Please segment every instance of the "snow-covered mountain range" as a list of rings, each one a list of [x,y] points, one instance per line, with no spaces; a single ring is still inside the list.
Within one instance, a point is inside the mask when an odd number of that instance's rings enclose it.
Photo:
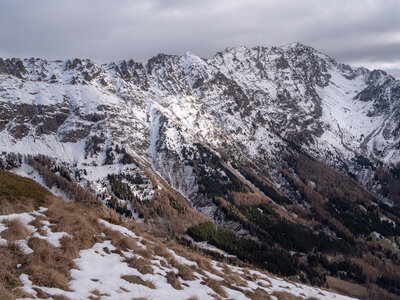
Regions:
[[[131,60],[99,65],[89,60],[48,61],[40,59],[0,59],[0,143],[3,151],[27,154],[44,154],[82,170],[85,166],[104,165],[107,150],[115,155],[112,145],[118,145],[125,151],[157,172],[172,186],[191,199],[198,189],[193,169],[186,161],[196,159],[197,143],[219,154],[222,150],[233,160],[246,158],[271,171],[281,160],[281,153],[288,147],[288,143],[295,144],[314,157],[339,168],[344,165],[357,175],[356,158],[362,156],[373,163],[393,167],[400,161],[400,83],[382,71],[372,71],[341,64],[310,47],[295,43],[284,47],[228,48],[207,60],[190,53],[180,56],[159,54],[144,65]],[[99,167],[86,177],[91,181],[99,179]],[[358,176],[366,184],[371,183],[367,176]]]
[[[50,171],[84,187],[105,204],[127,215],[165,225],[179,221],[164,213],[167,206],[184,220],[179,232],[196,223],[205,215],[218,224],[239,234],[265,243],[268,230],[255,214],[268,215],[270,211],[258,205],[267,202],[282,219],[311,228],[310,234],[325,234],[332,240],[355,240],[358,236],[381,235],[398,251],[397,226],[400,222],[400,82],[382,71],[351,67],[340,63],[308,46],[296,43],[281,47],[229,47],[208,60],[188,52],[183,56],[159,54],[144,64],[131,60],[100,64],[87,60],[48,61],[41,59],[0,59],[0,147],[3,167],[16,167],[18,172],[47,185],[43,173],[31,163],[35,160],[46,166]],[[274,236],[272,240],[286,249],[307,253],[309,249],[291,248]],[[59,185],[49,186],[54,192],[68,197]],[[157,206],[164,191],[169,193],[165,204]],[[51,160],[30,157],[43,154]],[[11,153],[26,155],[25,160],[17,155]]]

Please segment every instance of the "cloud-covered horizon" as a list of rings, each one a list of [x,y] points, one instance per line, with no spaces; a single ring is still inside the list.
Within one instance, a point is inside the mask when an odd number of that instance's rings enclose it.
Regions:
[[[381,68],[400,78],[400,0],[323,0],[271,0],[267,1],[257,0],[205,0],[201,1],[181,0],[147,0],[143,1],[129,0],[38,0],[34,1],[22,0],[0,0],[0,57],[39,57],[47,59],[63,59],[75,57],[88,58],[100,62],[112,61],[131,58],[137,61],[146,61],[157,53],[176,54],[184,54],[187,50],[206,58],[228,47],[242,45],[249,47],[256,46],[279,46],[298,41],[327,54],[338,61],[368,68]]]

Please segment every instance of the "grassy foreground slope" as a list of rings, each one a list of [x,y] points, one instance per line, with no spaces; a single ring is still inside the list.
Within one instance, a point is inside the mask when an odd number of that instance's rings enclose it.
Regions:
[[[145,224],[122,218],[114,212],[99,208],[88,207],[73,201],[67,203],[31,180],[5,171],[0,171],[0,260],[2,264],[0,271],[0,299],[34,299],[41,298],[64,299],[168,299],[219,299],[223,298],[238,299],[341,299],[347,298],[327,291],[304,285],[292,283],[242,264],[235,266],[222,262],[214,261],[166,239],[162,240],[149,234]]]

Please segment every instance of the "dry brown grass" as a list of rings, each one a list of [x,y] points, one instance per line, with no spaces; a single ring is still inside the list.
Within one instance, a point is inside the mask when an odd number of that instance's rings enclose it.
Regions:
[[[49,299],[50,297],[50,295],[39,288],[33,288],[31,289],[35,290],[37,294],[36,295],[37,298],[45,299]]]
[[[2,286],[1,282],[0,285],[0,299],[2,300],[11,299],[15,299],[15,296],[10,293],[9,290],[8,290]]]
[[[225,290],[222,286],[222,282],[219,281],[211,278],[207,278],[205,281],[206,285],[219,295],[224,298],[227,297],[227,294]]]
[[[167,273],[166,278],[168,283],[171,284],[172,287],[178,290],[182,290],[183,289],[178,279],[176,274],[172,271],[168,272]]]
[[[255,300],[265,300],[270,299],[270,298],[267,292],[262,289],[258,288],[253,292],[253,293],[249,295],[250,299]]]
[[[152,259],[153,257],[153,253],[151,249],[150,248],[146,249],[145,249],[139,245],[137,240],[134,238],[128,237],[124,235],[117,231],[114,231],[109,228],[104,227],[102,231],[105,235],[105,239],[111,240],[112,244],[117,248],[121,250],[127,251],[128,249],[133,251],[134,253],[143,257],[146,259]]]
[[[43,225],[41,221],[43,221],[47,219],[47,218],[40,216],[36,216],[36,218],[28,224],[36,228],[36,232],[41,235],[45,236],[46,234],[46,232],[42,229]]]
[[[19,176],[10,172],[0,170],[0,215],[25,212],[31,211],[49,202],[48,197],[50,194],[46,189],[35,182],[31,179]]]
[[[224,264],[223,263],[222,269],[223,267],[222,273],[222,277],[230,284],[234,284],[243,287],[247,287],[248,285],[247,281],[243,280],[242,275],[233,271],[228,265]]]
[[[165,245],[160,243],[159,243],[152,246],[152,250],[154,254],[155,255],[160,256],[166,258],[171,255],[168,251]]]
[[[150,262],[141,258],[131,257],[132,258],[127,258],[124,260],[128,265],[129,267],[134,268],[142,274],[154,274],[154,270]]]
[[[52,295],[51,298],[55,300],[69,300],[69,298],[65,297],[67,296],[61,295]]]
[[[163,244],[153,244],[152,247],[154,255],[164,257],[171,266],[177,268],[178,270],[178,276],[182,278],[184,280],[193,280],[195,279],[193,275],[193,270],[196,269],[183,264],[178,263],[172,254],[168,251],[167,247]],[[176,251],[176,248],[173,250]]]
[[[368,292],[366,288],[362,286],[358,285],[329,276],[326,277],[327,283],[329,286],[331,290],[348,295],[353,297],[360,298],[364,298],[366,297]]]
[[[0,260],[1,264],[0,271],[0,286],[10,294],[12,294],[12,290],[17,287],[21,285],[19,279],[19,275],[18,271],[16,267],[17,263],[20,263],[23,256],[23,254],[18,246],[13,243],[9,243],[8,247],[0,246]]]
[[[25,257],[25,261],[20,270],[23,273],[28,274],[33,283],[39,286],[56,287],[61,289],[68,290],[68,282],[70,278],[70,270],[76,267],[73,261],[75,257],[69,252],[63,251],[63,247],[59,248],[54,247],[46,241],[35,237],[31,237],[28,242],[28,246],[35,252]]]
[[[180,264],[177,266],[178,272],[178,276],[182,278],[184,280],[194,280],[193,269],[186,265]]]
[[[98,225],[97,218],[89,213],[87,209],[85,209],[77,203],[66,203],[61,199],[57,198],[57,201],[55,201],[50,205],[46,215],[50,217],[54,222],[54,231],[62,231],[72,235],[74,240],[78,243],[80,249],[84,249],[91,248],[97,240],[94,235],[99,231],[100,226]]]
[[[148,281],[143,280],[140,276],[132,275],[122,275],[121,278],[131,283],[136,284],[142,285],[152,289],[156,289],[156,287],[152,282],[147,280]]]
[[[114,244],[115,247],[121,250],[126,251],[129,249],[133,250],[137,250],[135,251],[136,253],[139,249],[142,250],[132,238],[130,238],[126,237],[121,234],[117,236],[121,238],[119,238],[115,240],[113,244]],[[109,235],[111,234],[107,234],[107,236]]]
[[[6,220],[2,223],[8,228],[1,232],[1,237],[9,241],[23,240],[31,234],[30,232],[22,223],[17,217],[16,219]]]
[[[68,280],[65,275],[54,269],[49,269],[41,265],[34,265],[30,267],[29,277],[33,284],[40,286],[59,288],[64,290],[68,290]]]
[[[272,286],[270,282],[265,279],[260,280],[258,281],[258,285],[265,288],[268,288]],[[267,284],[265,283],[263,282],[267,282]]]
[[[106,293],[102,293],[96,289],[89,292],[93,295],[95,296],[89,296],[88,299],[99,300],[100,300],[102,296],[109,297],[110,295]]]
[[[76,256],[70,255],[71,253],[63,251],[63,247],[59,248],[55,247],[44,240],[35,237],[31,237],[28,242],[28,246],[32,248],[35,251],[27,258],[27,265],[35,266],[36,265],[42,265],[47,268],[51,268],[61,273],[66,277],[69,278],[69,274],[71,269],[77,267],[73,261]]]

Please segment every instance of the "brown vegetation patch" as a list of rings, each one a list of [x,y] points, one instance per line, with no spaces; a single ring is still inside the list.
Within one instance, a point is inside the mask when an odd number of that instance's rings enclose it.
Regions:
[[[207,278],[205,281],[206,285],[219,295],[224,298],[227,297],[227,294],[225,290],[222,286],[222,282],[219,281],[211,278]]]
[[[30,266],[29,273],[28,271],[29,277],[33,284],[40,286],[59,288],[64,290],[68,290],[68,280],[65,275],[54,269],[49,269],[43,266],[39,265]]]
[[[141,258],[131,257],[132,258],[127,258],[124,260],[128,265],[130,267],[135,269],[141,273],[142,274],[154,274],[154,272],[153,267],[152,267],[150,262]]]
[[[9,241],[23,240],[31,234],[31,233],[22,223],[18,218],[14,219],[8,220],[3,221],[3,224],[8,227],[3,231],[1,233],[1,237]]]
[[[344,281],[340,279],[329,276],[327,276],[327,283],[330,288],[340,293],[343,293],[350,296],[360,298],[365,298],[367,294],[367,290],[365,287],[345,281]]]
[[[280,300],[300,300],[303,299],[287,292],[279,291],[275,291],[271,294]]]
[[[234,272],[228,265],[224,264],[223,263],[222,269],[223,267],[222,274],[223,274],[222,277],[230,284],[234,284],[243,287],[247,287],[248,285],[247,281],[243,280],[241,276],[241,274]]]
[[[0,246],[0,260],[1,264],[0,273],[0,286],[9,293],[11,293],[10,291],[17,287],[21,285],[19,279],[19,275],[16,266],[19,261],[19,257],[23,257],[23,253],[20,251],[18,246],[14,247],[8,247]],[[11,245],[14,243],[10,243]],[[8,298],[3,298],[6,299]]]
[[[77,268],[73,260],[77,256],[70,255],[71,253],[63,251],[63,248],[58,248],[53,246],[46,241],[39,238],[33,237],[28,242],[28,246],[32,248],[34,251],[27,259],[27,263],[32,266],[38,265],[42,265],[49,269],[52,268],[62,273],[65,277],[69,278],[69,273],[72,268]]]
[[[255,300],[263,300],[270,299],[270,298],[267,292],[262,289],[258,288],[253,292],[253,293],[249,295],[250,299]]]
[[[55,300],[69,300],[69,298],[63,295],[52,295],[51,298]]]
[[[46,241],[36,237],[32,237],[28,242],[28,245],[34,252],[28,256],[26,256],[20,270],[23,273],[28,274],[31,280],[34,284],[39,286],[54,287],[66,290],[68,290],[68,282],[70,278],[70,270],[76,267],[73,261],[75,257],[72,253],[63,251],[63,247],[59,248],[54,247]]]
[[[167,273],[166,278],[168,283],[171,284],[172,287],[178,290],[182,290],[183,289],[178,279],[176,274],[172,271],[168,272]]]
[[[194,280],[193,272],[192,268],[189,267],[185,265],[181,264],[180,264],[177,266],[178,270],[178,276],[180,277],[184,280]]]
[[[12,294],[7,289],[3,287],[1,283],[0,284],[0,299],[12,299],[14,298]]]
[[[0,215],[31,211],[45,205],[48,201],[48,196],[50,196],[50,192],[48,190],[41,186],[31,179],[19,176],[10,172],[0,170]]]
[[[97,300],[101,299],[102,296],[109,297],[110,295],[106,293],[102,293],[96,289],[89,292],[91,293],[91,294],[97,297],[89,296],[89,299]]]
[[[111,240],[112,244],[117,248],[124,251],[131,250],[136,254],[141,256],[147,259],[152,259],[152,251],[149,249],[145,249],[139,245],[137,240],[134,238],[128,237],[117,231],[113,231],[112,229],[103,227],[105,228],[101,231],[103,231],[105,235],[105,239]]]
[[[50,295],[39,288],[37,288],[33,287],[35,288],[31,288],[36,291],[37,295],[36,293],[36,297],[43,299],[49,299],[50,297]]]
[[[156,289],[156,287],[152,282],[143,280],[140,276],[132,275],[122,275],[121,278],[131,283],[145,286],[152,289]]]
[[[42,229],[43,225],[42,221],[46,220],[46,218],[41,216],[36,216],[36,218],[28,224],[36,228],[36,232],[41,235],[46,236],[46,231]]]
[[[54,231],[65,232],[72,236],[71,242],[76,245],[80,249],[87,249],[92,247],[97,242],[101,240],[96,237],[100,227],[98,223],[96,215],[92,215],[89,211],[77,203],[65,203],[61,198],[56,198],[45,213],[45,214],[51,218],[50,222],[54,222],[55,223],[53,227]]]

